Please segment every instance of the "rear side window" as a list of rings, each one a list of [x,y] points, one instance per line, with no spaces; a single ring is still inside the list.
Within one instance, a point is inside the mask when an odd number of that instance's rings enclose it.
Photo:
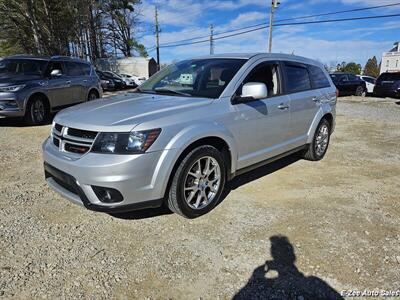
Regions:
[[[284,69],[285,67],[286,79],[286,83],[287,93],[294,93],[309,90],[311,89],[311,83],[309,74],[308,70],[304,67],[299,65],[285,64]]]
[[[400,73],[385,73],[387,74],[383,74],[381,80],[386,81],[395,81],[400,80]]]
[[[72,76],[80,76],[84,75],[84,72],[81,66],[83,64],[72,62],[65,62],[66,69],[67,75]]]
[[[80,66],[83,72],[83,74],[88,76],[89,74],[90,76],[91,70],[91,65],[84,63],[78,63]]]
[[[323,71],[319,67],[310,65],[311,66],[308,66],[311,79],[312,80],[313,88],[317,88],[315,89],[330,87],[330,82]]]
[[[348,77],[350,81],[360,81],[360,78],[352,74],[349,74]]]

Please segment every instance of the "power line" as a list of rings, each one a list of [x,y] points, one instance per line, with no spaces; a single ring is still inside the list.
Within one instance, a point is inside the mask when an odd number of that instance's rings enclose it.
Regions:
[[[309,21],[304,22],[286,23],[282,23],[273,25],[277,27],[284,26],[288,26],[305,25],[312,24],[327,23],[342,22],[360,20],[375,19],[384,18],[399,17],[400,14],[389,14],[391,15],[370,16],[351,18],[333,19],[329,20]],[[241,32],[223,36],[219,37],[213,37],[213,41],[227,38],[244,34],[269,28],[269,25],[265,25],[260,27]],[[207,39],[203,40],[192,42],[183,43],[170,45],[160,45],[160,48],[164,48],[175,47],[190,45],[208,42],[210,41]]]
[[[274,24],[282,22],[298,20],[318,17],[338,14],[363,11],[375,9],[391,7],[400,5],[400,1],[396,3],[376,6],[370,7],[361,8],[346,10],[331,12],[319,14],[303,16],[284,19],[280,19],[276,20]],[[261,23],[247,26],[235,29],[224,31],[225,32],[214,33],[214,36],[222,35],[228,33],[244,30],[261,26],[268,25],[269,22],[263,22]],[[164,43],[159,46],[166,47],[167,45],[179,43],[183,43],[200,39],[208,38],[208,34],[203,36],[200,36],[192,38],[180,40]]]

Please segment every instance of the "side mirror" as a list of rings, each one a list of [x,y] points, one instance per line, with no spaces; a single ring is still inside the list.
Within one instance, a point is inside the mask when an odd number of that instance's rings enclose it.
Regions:
[[[251,82],[244,84],[242,88],[242,94],[241,96],[237,96],[233,99],[232,104],[242,103],[248,101],[264,99],[268,97],[268,91],[267,87],[264,83],[256,82]]]
[[[55,69],[51,71],[50,76],[53,77],[58,77],[62,75],[62,71],[58,69]]]

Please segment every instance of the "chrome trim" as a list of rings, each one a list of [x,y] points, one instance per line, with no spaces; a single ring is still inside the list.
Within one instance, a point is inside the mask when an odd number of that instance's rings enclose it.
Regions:
[[[57,139],[59,142],[59,147],[58,147],[60,152],[69,153],[73,155],[78,155],[82,156],[90,151],[98,134],[98,132],[95,138],[93,139],[84,138],[71,135],[68,134],[69,128],[69,127],[59,124],[57,125],[62,126],[61,132],[59,131],[55,128],[57,126],[53,126],[51,134],[51,137]],[[69,144],[77,146],[86,147],[89,149],[84,153],[79,154],[74,152],[67,151],[65,148],[65,144]],[[81,129],[77,129],[79,130],[86,131],[82,129]],[[53,140],[52,143],[55,147]]]

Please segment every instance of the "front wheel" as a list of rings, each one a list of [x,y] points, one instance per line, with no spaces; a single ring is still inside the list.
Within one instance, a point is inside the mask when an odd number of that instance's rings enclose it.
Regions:
[[[46,123],[48,121],[49,117],[49,109],[46,102],[43,97],[41,97],[37,96],[28,102],[26,110],[25,119],[26,122],[31,125],[42,125]]]
[[[211,146],[201,146],[189,152],[179,165],[173,177],[168,197],[168,206],[170,210],[187,218],[195,218],[205,214],[212,210],[218,202],[224,188],[226,177],[226,170],[223,155],[215,148]]]
[[[322,159],[325,155],[329,146],[331,129],[330,123],[326,119],[322,119],[320,123],[317,128],[312,141],[307,147],[306,151],[303,156],[304,159],[312,161],[318,161]]]

